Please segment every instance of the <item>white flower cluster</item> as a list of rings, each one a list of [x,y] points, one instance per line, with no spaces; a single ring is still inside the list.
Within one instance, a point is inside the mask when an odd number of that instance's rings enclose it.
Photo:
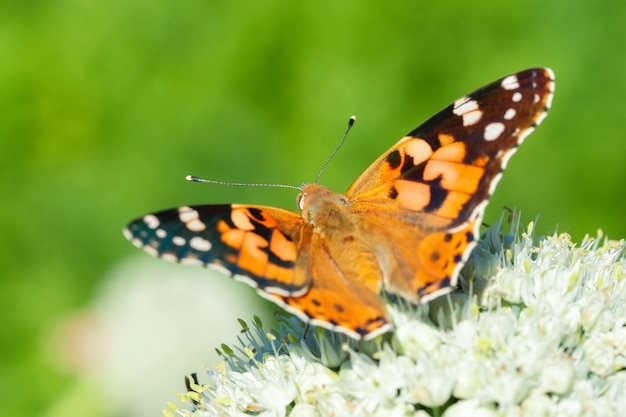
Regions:
[[[170,403],[164,415],[203,416],[415,416],[421,417],[494,416],[622,416],[626,409],[626,274],[624,242],[587,238],[577,247],[567,235],[547,237],[533,246],[530,232],[519,237],[502,236],[499,223],[488,231],[465,269],[461,290],[418,308],[393,303],[390,307],[397,328],[392,336],[369,342],[353,342],[339,335],[319,329],[303,329],[296,319],[285,318],[279,329],[270,334],[263,330],[259,322],[245,331],[236,352],[224,346],[221,351],[225,361],[209,370],[200,378],[201,384],[191,383],[189,392],[178,395],[184,401],[190,401],[191,407],[183,410]]]

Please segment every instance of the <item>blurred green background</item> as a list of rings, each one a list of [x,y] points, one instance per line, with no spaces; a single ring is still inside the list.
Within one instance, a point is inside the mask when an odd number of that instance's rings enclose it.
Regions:
[[[201,271],[185,295],[163,290],[160,283],[174,274],[197,274],[148,257],[126,242],[120,232],[127,220],[153,210],[191,203],[249,202],[295,208],[294,190],[225,187],[195,184],[182,180],[188,174],[229,181],[299,183],[312,180],[343,132],[349,115],[359,117],[348,141],[324,173],[321,183],[343,191],[365,167],[406,133],[454,99],[504,75],[533,66],[551,66],[557,75],[556,94],[550,115],[513,158],[487,212],[485,222],[496,221],[504,205],[521,209],[525,222],[540,214],[539,233],[569,232],[576,241],[600,228],[612,239],[626,236],[624,217],[626,136],[624,123],[626,88],[626,7],[618,1],[466,1],[428,2],[320,1],[308,3],[273,0],[258,2],[231,1],[52,0],[0,2],[0,174],[3,198],[0,206],[1,260],[0,396],[4,416],[75,415],[108,416],[157,415],[174,388],[182,389],[182,373],[197,370],[222,341],[212,329],[229,320],[194,308],[215,303],[212,282],[230,281]],[[175,341],[205,353],[167,377],[165,393],[151,385],[176,358],[190,358],[186,348],[170,346]],[[248,319],[252,313],[239,313],[237,299],[218,310]],[[243,284],[234,284],[247,305],[256,299]],[[138,351],[134,355],[120,347],[125,343]]]

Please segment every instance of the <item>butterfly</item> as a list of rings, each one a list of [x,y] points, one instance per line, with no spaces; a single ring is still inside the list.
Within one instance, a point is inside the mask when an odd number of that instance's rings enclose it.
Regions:
[[[123,232],[127,239],[150,254],[170,261],[214,267],[256,288],[259,294],[310,324],[341,332],[355,339],[369,339],[393,329],[386,307],[386,293],[396,295],[418,305],[454,290],[461,269],[475,245],[486,206],[511,156],[522,142],[547,115],[554,93],[554,74],[549,68],[534,68],[512,74],[485,86],[455,101],[409,133],[371,164],[342,195],[316,183],[302,185],[298,198],[299,213],[275,207],[235,204],[185,206],[145,215],[130,222]]]

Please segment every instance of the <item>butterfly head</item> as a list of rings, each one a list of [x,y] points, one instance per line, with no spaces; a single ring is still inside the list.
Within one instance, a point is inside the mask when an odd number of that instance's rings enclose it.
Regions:
[[[342,194],[334,192],[323,186],[316,184],[307,184],[302,187],[302,190],[297,199],[297,203],[302,213],[302,217],[310,224],[315,225],[326,224],[330,221],[332,222],[336,221],[340,222],[345,221],[351,211],[351,204],[347,197]]]

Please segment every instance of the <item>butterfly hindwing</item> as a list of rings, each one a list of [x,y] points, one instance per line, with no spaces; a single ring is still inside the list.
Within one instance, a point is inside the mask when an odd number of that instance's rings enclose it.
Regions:
[[[347,247],[326,241],[323,235],[311,232],[303,234],[303,240],[299,250],[300,256],[305,257],[309,260],[307,268],[311,283],[307,292],[299,296],[290,296],[286,297],[275,295],[267,298],[281,305],[290,312],[311,323],[345,333],[354,338],[372,337],[376,334],[390,330],[387,312],[383,301],[380,296],[380,277],[365,259],[358,260],[358,256],[347,262],[340,255],[345,254],[350,257],[356,252]],[[371,285],[368,285],[368,277],[373,278],[369,280]]]
[[[177,262],[196,264],[224,269],[231,274],[264,291],[286,296],[305,292],[309,284],[306,273],[297,273],[304,268],[297,268],[297,248],[303,224],[302,218],[298,214],[285,210],[270,207],[235,205],[204,205],[202,206],[185,206],[146,215],[129,223],[124,232],[129,240],[152,255]]]

